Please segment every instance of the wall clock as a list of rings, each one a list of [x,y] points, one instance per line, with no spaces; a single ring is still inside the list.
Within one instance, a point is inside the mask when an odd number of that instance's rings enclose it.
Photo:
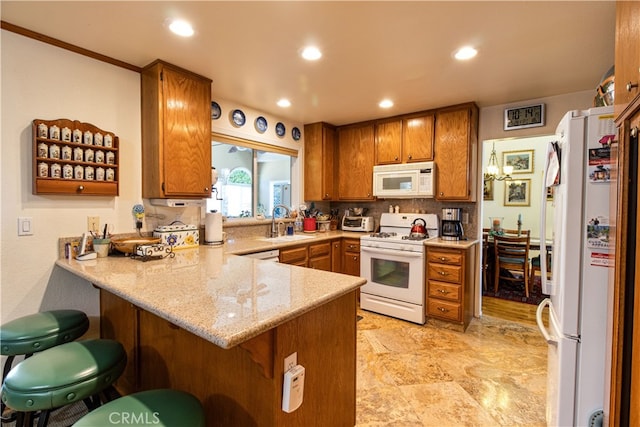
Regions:
[[[504,111],[504,129],[505,131],[509,130],[520,129],[535,127],[540,127],[545,125],[545,104],[538,104],[534,105],[511,108],[506,108]]]

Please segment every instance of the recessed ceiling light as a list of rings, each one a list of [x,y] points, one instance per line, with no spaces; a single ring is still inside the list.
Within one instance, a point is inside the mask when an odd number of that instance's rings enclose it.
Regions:
[[[169,25],[170,30],[174,33],[180,36],[185,37],[189,37],[193,35],[194,31],[190,23],[186,21],[177,19],[172,21]]]
[[[283,99],[285,98],[278,100],[277,104],[279,107],[283,107],[284,108],[289,107],[291,106],[291,102],[287,99]]]
[[[393,106],[393,101],[392,101],[388,99],[384,99],[379,103],[379,107],[382,108],[389,108]]]
[[[467,60],[472,58],[476,56],[478,51],[474,48],[469,46],[466,46],[459,49],[459,50],[455,52],[454,57],[459,60]]]
[[[301,54],[301,56],[305,59],[310,61],[314,61],[319,59],[323,56],[321,52],[317,47],[313,46],[309,46],[304,48]]]

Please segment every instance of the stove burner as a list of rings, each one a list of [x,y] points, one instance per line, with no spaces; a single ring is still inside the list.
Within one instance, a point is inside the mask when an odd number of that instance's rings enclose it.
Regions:
[[[387,238],[394,237],[398,234],[395,232],[380,232],[378,233],[374,233],[370,234],[370,237],[379,238]]]

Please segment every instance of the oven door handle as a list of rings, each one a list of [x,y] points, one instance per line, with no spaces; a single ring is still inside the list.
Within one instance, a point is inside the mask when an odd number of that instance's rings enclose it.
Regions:
[[[386,255],[393,255],[398,256],[400,255],[408,257],[414,257],[419,258],[423,257],[423,253],[413,252],[409,251],[395,250],[382,249],[366,247],[361,246],[361,251],[366,252],[379,254]]]

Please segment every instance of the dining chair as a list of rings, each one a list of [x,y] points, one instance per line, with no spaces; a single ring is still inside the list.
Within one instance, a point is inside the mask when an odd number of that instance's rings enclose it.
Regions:
[[[540,258],[541,254],[532,258],[531,261],[530,277],[529,280],[533,287],[533,282],[535,275],[535,271],[541,271],[540,262]],[[551,278],[551,263],[552,259],[551,252],[547,250],[545,250],[547,262],[547,279]]]
[[[524,282],[525,294],[528,299],[529,295],[529,264],[530,230],[522,230],[520,236],[498,235],[493,236],[494,256],[495,263],[494,280],[494,292],[497,293],[500,280],[507,280],[513,282]],[[522,277],[515,276],[510,273],[517,272],[522,273]]]

